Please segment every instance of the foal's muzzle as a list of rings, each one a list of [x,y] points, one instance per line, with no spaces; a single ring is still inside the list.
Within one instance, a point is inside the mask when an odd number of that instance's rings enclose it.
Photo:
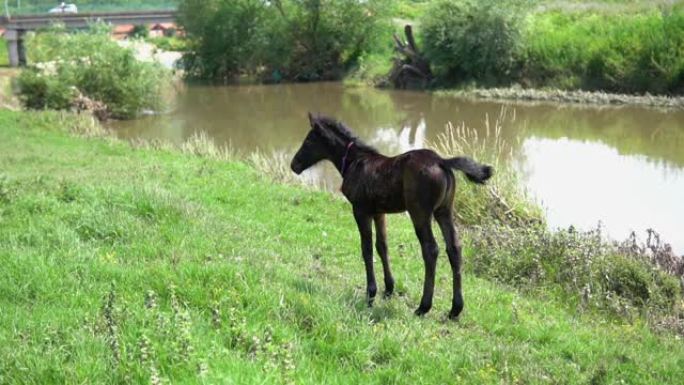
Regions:
[[[292,171],[297,174],[301,174],[304,168],[303,167],[296,157],[292,159],[292,161],[290,166]]]

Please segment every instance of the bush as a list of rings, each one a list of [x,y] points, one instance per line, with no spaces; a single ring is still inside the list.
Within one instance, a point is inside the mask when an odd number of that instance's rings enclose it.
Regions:
[[[299,81],[339,79],[374,44],[379,32],[384,28],[384,0],[370,0],[361,5],[355,0],[291,0],[267,2],[256,0],[213,0],[209,1],[185,0],[180,5],[180,21],[188,35],[190,53],[186,55],[185,64],[189,76],[198,78],[228,81],[244,75],[257,77],[266,81],[292,80]]]
[[[70,87],[67,83],[56,77],[43,75],[40,70],[32,68],[28,68],[21,73],[18,79],[21,92],[21,100],[26,108],[35,109],[54,109],[58,110],[69,109],[73,100],[76,95],[75,90]]]
[[[478,1],[470,0],[440,0],[433,3],[422,18],[421,25],[421,34],[426,57],[434,64],[436,75],[441,79],[441,83],[457,83],[473,80],[490,84],[508,83],[517,77],[522,62],[521,29],[523,19],[519,1],[508,1],[504,2],[489,0]]]
[[[141,62],[136,59],[132,50],[121,47],[109,37],[108,32],[98,26],[85,33],[68,33],[61,29],[29,35],[26,41],[29,65],[18,78],[22,102],[27,108],[42,109],[68,109],[75,97],[82,95],[92,100],[104,103],[110,115],[117,118],[131,118],[146,109],[156,110],[163,106],[163,90],[169,79],[167,71],[157,64]]]

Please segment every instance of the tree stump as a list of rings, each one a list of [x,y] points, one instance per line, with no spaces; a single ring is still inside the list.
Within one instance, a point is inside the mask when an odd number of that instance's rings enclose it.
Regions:
[[[395,33],[393,36],[395,43],[395,50],[399,55],[395,56],[393,67],[388,76],[388,80],[394,87],[399,89],[414,88],[425,88],[432,82],[433,76],[429,61],[422,55],[417,46],[414,39],[411,25],[406,25],[404,29],[406,40],[402,41]]]

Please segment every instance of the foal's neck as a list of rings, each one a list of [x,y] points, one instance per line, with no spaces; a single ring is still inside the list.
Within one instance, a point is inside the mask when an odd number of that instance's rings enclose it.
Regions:
[[[353,139],[342,139],[341,137],[339,144],[335,146],[335,150],[330,159],[333,164],[343,178],[345,177],[353,163],[358,162],[361,158],[369,153],[365,145],[357,143],[357,140]]]

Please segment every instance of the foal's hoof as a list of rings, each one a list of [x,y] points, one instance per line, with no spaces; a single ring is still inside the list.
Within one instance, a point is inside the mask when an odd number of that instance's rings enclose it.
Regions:
[[[430,311],[430,307],[426,307],[420,306],[414,312],[415,315],[419,316],[423,316]]]
[[[448,318],[451,320],[457,320],[462,311],[463,307],[459,307],[461,308],[453,309],[449,312]]]
[[[389,279],[385,280],[385,290],[383,295],[386,299],[391,297],[393,294],[395,287],[394,280],[392,279]]]
[[[369,287],[366,294],[367,294],[368,307],[372,307],[374,301],[376,296],[377,290],[376,286],[374,285],[370,287]]]

